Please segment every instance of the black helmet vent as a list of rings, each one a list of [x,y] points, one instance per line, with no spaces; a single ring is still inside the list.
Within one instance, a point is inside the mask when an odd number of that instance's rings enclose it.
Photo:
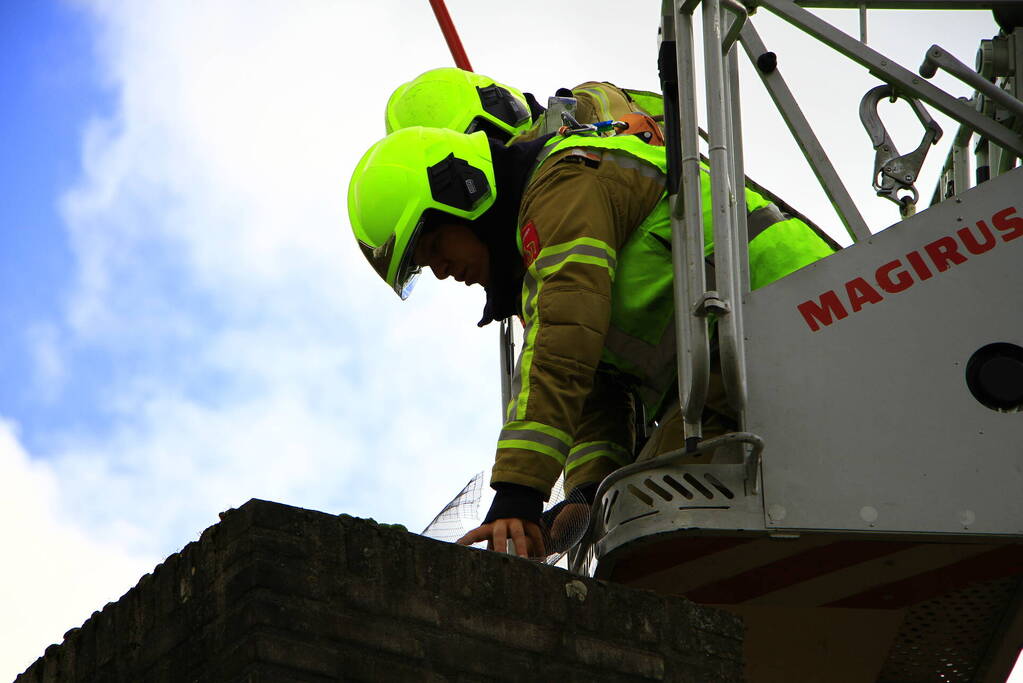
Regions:
[[[517,126],[525,122],[530,116],[529,110],[509,91],[496,85],[492,85],[484,88],[477,87],[482,107],[484,111],[510,126]]]
[[[486,176],[481,170],[472,166],[466,161],[449,154],[446,158],[427,169],[432,198],[436,201],[463,211],[470,211],[484,198],[490,194],[490,188]]]

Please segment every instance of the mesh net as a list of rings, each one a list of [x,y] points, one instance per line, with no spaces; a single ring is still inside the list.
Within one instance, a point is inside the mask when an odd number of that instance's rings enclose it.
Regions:
[[[547,556],[532,558],[548,564],[556,564],[580,541],[589,523],[590,507],[581,494],[574,490],[566,499],[563,478],[559,478],[552,491],[541,518],[541,527],[547,551]],[[445,542],[454,542],[481,524],[492,495],[488,475],[484,472],[479,472],[447,503],[423,531],[422,535]],[[481,504],[485,495],[488,499],[486,507]]]

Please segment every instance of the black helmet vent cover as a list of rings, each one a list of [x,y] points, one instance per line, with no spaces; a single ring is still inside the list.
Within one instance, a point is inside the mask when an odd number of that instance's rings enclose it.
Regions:
[[[485,175],[481,170],[470,165],[467,161],[455,157],[453,153],[427,169],[431,193],[434,200],[460,210],[470,211],[490,193],[490,187]]]
[[[530,117],[530,111],[506,89],[496,85],[492,85],[484,88],[477,87],[483,110],[499,120],[512,126],[520,125]]]

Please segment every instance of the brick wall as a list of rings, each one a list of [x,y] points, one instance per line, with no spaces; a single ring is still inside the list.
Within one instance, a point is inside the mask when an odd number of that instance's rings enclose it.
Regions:
[[[137,586],[69,633],[16,680],[20,683],[111,681],[253,681],[471,681],[494,680],[623,681],[656,680],[701,683],[741,681],[742,626],[734,617],[684,601],[590,579],[579,579],[562,570],[512,557],[444,544],[393,528],[343,515],[339,517],[254,499],[222,515],[222,521],[141,579]]]

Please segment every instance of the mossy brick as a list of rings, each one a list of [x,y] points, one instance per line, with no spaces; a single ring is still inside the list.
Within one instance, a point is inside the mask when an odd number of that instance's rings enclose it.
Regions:
[[[333,518],[329,515],[305,509],[258,499],[252,499],[246,503],[237,511],[247,515],[249,523],[253,526],[274,530],[299,536],[305,535],[309,529],[319,521]]]
[[[411,623],[422,623],[436,625],[441,622],[441,612],[445,607],[442,590],[433,593],[417,589],[400,590],[399,587],[378,581],[365,581],[358,578],[341,582],[335,604],[339,607],[348,607],[356,609],[366,614],[382,614],[404,619]]]
[[[57,683],[62,680],[61,675],[59,649],[58,645],[54,644],[47,647],[42,658],[42,674],[41,678],[44,683]]]
[[[488,677],[492,680],[515,682],[525,680],[537,673],[537,668],[541,663],[533,653],[516,650],[498,643],[472,638],[452,632],[441,632],[430,635],[426,644],[427,652],[427,661],[433,665],[434,669],[449,675],[458,671]]]
[[[381,656],[356,646],[339,647],[337,679],[346,683],[376,683],[384,681],[391,683],[447,683],[452,679],[448,676],[425,667],[420,662],[414,662],[391,656]]]
[[[154,606],[156,618],[162,620],[170,618],[171,614],[177,610],[178,604],[178,587],[177,566],[179,562],[179,555],[171,555],[162,563],[155,568],[153,573],[154,591]]]
[[[416,585],[427,591],[443,595],[447,603],[462,603],[466,609],[479,605],[483,602],[503,608],[509,601],[507,586],[502,573],[494,570],[494,566],[491,562],[494,554],[477,549],[431,541],[427,544],[416,544],[414,549],[416,566],[419,570],[415,578]]]
[[[289,635],[279,630],[262,630],[251,634],[255,645],[255,656],[258,661],[289,668],[297,672],[305,672],[325,676],[335,675],[339,668],[339,654],[335,648],[320,642],[305,642],[294,639]]]
[[[664,675],[664,661],[662,655],[645,651],[600,639],[579,635],[569,639],[567,650],[577,661],[598,669],[632,675],[651,680],[662,680]]]
[[[245,633],[245,637],[233,643],[225,645],[217,650],[216,656],[211,659],[203,672],[198,675],[198,683],[218,683],[222,681],[242,680],[249,673],[258,662],[255,642]]]
[[[381,532],[376,525],[350,525],[345,536],[346,568],[348,573],[370,578],[376,578],[404,583],[414,581],[416,573],[413,555],[407,542],[402,538],[400,533],[392,531]]]
[[[259,588],[264,588],[281,593],[311,598],[324,598],[329,592],[329,582],[314,574],[301,571],[301,567],[285,561],[254,556],[244,565],[236,568],[232,576],[228,577],[224,588],[228,603],[240,600],[247,592]]]
[[[499,615],[486,615],[478,612],[460,611],[450,615],[444,622],[445,627],[456,633],[491,641],[508,648],[537,653],[555,653],[562,641],[560,633],[550,626]]]
[[[82,624],[78,632],[74,647],[76,659],[76,666],[85,678],[91,672],[97,670],[96,649],[96,617],[100,613],[94,612],[92,616]]]
[[[63,643],[55,649],[55,654],[57,658],[57,668],[60,673],[60,680],[74,681],[77,677],[77,639],[78,637],[77,630],[72,630],[65,634]]]
[[[424,655],[422,646],[404,617],[391,618],[375,614],[356,612],[347,612],[332,605],[303,600],[299,601],[286,597],[263,593],[248,600],[232,623],[232,627],[245,631],[272,629],[288,633],[291,638],[335,643],[350,642],[408,657],[420,658]]]

